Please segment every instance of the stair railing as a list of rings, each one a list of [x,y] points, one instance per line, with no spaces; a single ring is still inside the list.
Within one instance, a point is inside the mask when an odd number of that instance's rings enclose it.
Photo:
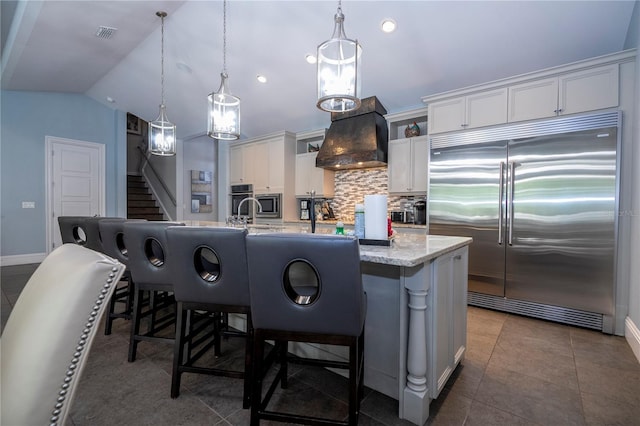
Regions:
[[[149,160],[146,152],[139,146],[136,147],[140,152],[142,163],[140,167],[140,172],[144,175],[143,169],[147,166],[149,166],[149,168],[153,173],[157,181],[161,186],[165,194],[170,201],[174,207],[177,207],[177,203],[174,195],[173,195],[161,176]],[[162,204],[160,197],[157,196],[158,200],[164,211],[167,216],[170,216],[167,211]],[[151,185],[151,190],[155,192],[155,188]],[[171,217],[168,218],[171,220]]]

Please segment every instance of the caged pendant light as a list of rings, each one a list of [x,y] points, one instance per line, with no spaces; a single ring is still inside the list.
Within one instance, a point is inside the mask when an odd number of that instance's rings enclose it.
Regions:
[[[159,115],[155,120],[149,123],[148,142],[150,152],[155,155],[168,156],[176,155],[176,126],[169,121],[166,114],[166,109],[164,99],[164,19],[168,14],[163,11],[159,11],[155,14],[161,18],[161,101]]]
[[[362,49],[357,40],[347,39],[343,28],[344,16],[341,9],[341,0],[340,0],[335,17],[334,31],[331,38],[318,46],[317,51],[317,84],[318,98],[317,107],[327,112],[345,112],[359,108],[361,103],[359,96],[361,92],[360,86],[361,82],[361,59]]]
[[[221,83],[218,91],[208,95],[208,135],[213,138],[223,140],[235,140],[239,138],[240,134],[240,99],[230,93],[227,83],[228,76],[226,68],[226,9],[227,1],[224,0],[223,5],[223,69],[221,75]]]

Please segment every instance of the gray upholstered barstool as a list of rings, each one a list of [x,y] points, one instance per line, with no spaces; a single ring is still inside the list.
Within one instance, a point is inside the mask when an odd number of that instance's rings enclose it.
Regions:
[[[124,224],[128,219],[120,218],[103,218],[98,222],[103,253],[119,261],[124,265],[128,265],[129,261],[128,252],[124,243]],[[126,285],[117,287],[109,303],[109,307],[105,321],[105,335],[111,334],[112,326],[114,320],[119,318],[127,320],[131,319],[131,310],[134,287],[130,271],[127,267],[121,281],[126,281]],[[116,304],[125,305],[122,310],[116,312]],[[129,219],[131,221],[145,221],[142,219]]]
[[[356,425],[363,388],[364,360],[364,326],[366,310],[366,298],[362,283],[358,241],[353,237],[311,234],[283,234],[269,233],[247,236],[247,248],[252,316],[254,328],[253,372],[262,371],[263,353],[266,340],[274,340],[287,348],[287,341],[346,346],[350,349],[348,362],[317,360],[283,356],[280,368],[264,399],[262,399],[262,374],[254,374],[251,401],[251,425],[258,425],[261,419],[307,424],[325,424]],[[348,419],[331,419],[278,412],[268,410],[270,399],[278,383],[285,389],[287,384],[287,361],[337,368],[349,369],[349,400]]]
[[[160,335],[159,333],[175,324],[175,300],[173,294],[173,285],[167,264],[172,261],[167,255],[166,229],[170,226],[183,226],[184,224],[176,222],[154,221],[128,221],[123,224],[124,240],[129,258],[128,266],[134,283],[134,293],[131,320],[131,327],[129,351],[128,358],[129,362],[135,361],[138,342],[143,341],[161,342],[174,344],[174,336]],[[141,333],[141,323],[144,318],[149,318],[149,323],[146,333]],[[148,308],[143,311],[143,299],[145,291],[149,293],[149,301]]]
[[[171,397],[175,399],[179,395],[182,372],[215,375],[244,379],[243,407],[248,408],[250,404],[251,362],[253,326],[251,317],[245,241],[246,230],[227,228],[181,227],[169,227],[166,232],[171,262],[171,273],[174,286],[174,295],[177,303],[176,338],[174,350]],[[246,315],[246,333],[240,334],[246,337],[244,371],[223,369],[205,365],[197,361],[214,346],[216,355],[220,355],[221,335],[221,313],[237,313]],[[201,338],[202,334],[213,324],[212,331],[207,338]]]
[[[98,221],[99,217],[81,216],[58,216],[58,223],[60,228],[61,238],[63,243],[74,243],[102,253],[102,246],[98,226]]]

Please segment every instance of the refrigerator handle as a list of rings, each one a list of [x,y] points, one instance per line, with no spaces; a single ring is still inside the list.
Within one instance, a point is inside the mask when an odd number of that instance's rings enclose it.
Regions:
[[[498,244],[501,245],[503,244],[503,224],[504,210],[503,206],[504,188],[504,169],[505,163],[500,161],[499,178],[499,201],[498,206],[499,204],[498,221]]]
[[[508,244],[512,246],[512,241],[514,218],[514,194],[515,172],[515,162],[509,162],[509,178],[508,209],[507,213],[508,221]]]

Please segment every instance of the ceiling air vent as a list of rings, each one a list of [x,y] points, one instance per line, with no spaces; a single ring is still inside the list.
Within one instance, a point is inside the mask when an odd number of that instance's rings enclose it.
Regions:
[[[110,27],[104,26],[99,26],[95,34],[96,36],[97,37],[105,39],[111,39],[117,30],[117,28]]]

